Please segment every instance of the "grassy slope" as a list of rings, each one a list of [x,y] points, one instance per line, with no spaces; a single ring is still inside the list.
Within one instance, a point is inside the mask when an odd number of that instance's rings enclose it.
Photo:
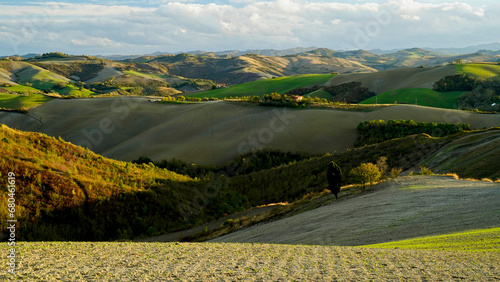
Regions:
[[[455,65],[455,67],[457,71],[457,73],[463,73],[471,75],[477,78],[491,78],[498,79],[500,75],[500,65],[496,64],[489,64],[485,63],[483,64],[463,64]]]
[[[42,92],[38,89],[32,87],[20,85],[12,85],[14,86],[6,87],[2,87],[5,89],[10,91],[20,93],[18,92],[25,93],[38,93]]]
[[[53,73],[49,71],[33,65],[25,63],[25,68],[18,72],[19,80],[20,83],[32,83],[33,87],[41,90],[51,88],[57,83],[62,82],[67,82],[70,80],[61,76]]]
[[[51,100],[53,99],[51,98],[40,94],[36,94],[25,96],[10,94],[0,94],[0,108],[13,109],[17,109],[25,107],[26,108],[32,108]]]
[[[104,158],[88,150],[39,133],[16,131],[1,124],[0,129],[0,150],[2,154],[0,161],[0,175],[7,178],[8,172],[14,172],[16,176],[16,215],[20,223],[19,239],[30,240],[105,240],[130,237],[145,234],[150,226],[158,231],[179,228],[187,224],[184,220],[195,222],[206,217],[211,204],[206,202],[205,210],[201,211],[196,195],[207,189],[206,182],[147,165],[136,165]],[[7,189],[1,189],[0,197],[0,223],[6,227],[7,211]],[[218,199],[213,197],[209,200]]]
[[[475,145],[479,147],[476,151],[473,147],[468,153],[473,156],[479,153],[482,149],[478,144],[489,144],[491,137],[500,135],[500,129],[491,129],[483,131],[464,132],[441,138],[432,138],[425,134],[416,135],[399,139],[395,139],[333,155],[326,155],[260,172],[233,177],[230,182],[230,187],[236,191],[244,192],[251,200],[253,205],[267,204],[278,201],[290,200],[301,191],[321,191],[326,186],[326,170],[329,163],[334,160],[342,169],[344,173],[343,179],[344,183],[349,181],[348,172],[353,168],[361,163],[371,162],[375,163],[380,156],[387,156],[389,168],[398,167],[404,170],[418,168],[428,157],[443,151],[447,144],[466,145],[469,138],[475,138],[479,140]],[[483,159],[482,166],[491,169],[478,171],[473,175],[480,178],[486,177],[494,180],[499,178],[498,173],[498,151],[484,154],[490,158]],[[461,176],[468,176],[464,170],[459,168],[452,168],[441,172],[455,172]],[[468,156],[464,156],[462,162],[466,162]],[[286,191],[282,191],[282,187],[287,187]],[[273,192],[267,193],[261,193],[268,190]]]
[[[363,86],[368,88],[378,94],[381,94],[393,90],[400,89],[423,88],[432,89],[434,83],[441,78],[457,73],[455,67],[450,65],[451,66],[422,68],[406,68],[394,69],[372,73],[365,73],[343,74],[337,76],[331,79],[328,83],[330,85],[336,85],[353,81],[357,81],[361,82]]]
[[[369,248],[386,248],[391,249],[395,248],[404,249],[415,249],[436,250],[455,251],[478,252],[491,252],[500,253],[500,228],[481,229],[436,236],[431,236],[405,240],[363,246]]]
[[[462,91],[447,92],[445,93],[437,92],[433,90],[425,88],[417,88],[415,89],[402,89],[392,90],[370,98],[360,103],[363,104],[373,104],[377,103],[382,104],[387,104],[400,103],[413,104],[418,103],[418,105],[451,109],[457,109],[456,100],[465,93]]]
[[[320,89],[312,92],[305,95],[303,96],[305,97],[309,97],[316,98],[316,97],[320,98],[324,98],[328,100],[330,100],[332,99],[332,95],[329,93],[325,91]]]
[[[42,119],[44,123],[42,128],[37,124],[33,127],[18,127],[22,130],[32,130],[36,128],[47,135],[59,136],[78,145],[83,140],[90,140],[81,132],[96,129],[100,121],[107,118],[111,119],[115,128],[112,134],[104,134],[102,142],[92,149],[113,159],[132,160],[145,155],[156,161],[173,158],[180,158],[185,161],[200,164],[223,164],[237,156],[250,146],[249,139],[254,136],[259,140],[259,131],[263,128],[270,128],[270,120],[275,116],[282,117],[286,112],[284,130],[275,132],[269,143],[258,142],[258,146],[266,146],[294,151],[300,150],[312,153],[341,152],[353,146],[357,136],[356,126],[362,121],[371,120],[409,119],[425,122],[461,122],[471,124],[473,129],[489,128],[500,124],[500,115],[486,115],[460,111],[408,105],[400,105],[388,107],[370,112],[350,112],[326,109],[295,110],[287,109],[275,109],[271,107],[249,107],[227,102],[174,105],[151,103],[145,98],[136,98],[118,97],[97,99],[58,99],[35,108],[29,113]],[[15,123],[5,114],[0,121],[11,126],[20,126],[23,122]],[[239,147],[245,141],[248,146]],[[179,133],[172,136],[172,132]]]
[[[436,172],[447,172],[451,171],[456,172],[462,177],[470,177],[478,179],[485,178],[496,179],[500,179],[500,147],[500,130],[497,128],[474,134],[465,135],[448,144],[439,151],[429,157],[423,165],[430,168]]]
[[[62,89],[53,89],[54,85],[61,82],[69,82],[70,80],[62,76],[56,74],[49,71],[33,65],[26,63],[24,63],[25,68],[17,73],[19,77],[19,82],[23,84],[25,83],[29,83],[33,84],[33,88],[39,89],[40,90],[51,89],[62,95],[69,96],[89,96],[95,93],[86,89],[81,91],[76,87],[72,85],[68,85]]]
[[[233,97],[248,96],[253,96],[255,95],[261,97],[265,94],[269,94],[273,92],[277,92],[281,94],[298,87],[323,84],[336,75],[329,74],[309,74],[307,75],[300,75],[287,77],[283,77],[265,80],[256,81],[233,86],[223,89],[218,89],[191,95],[189,96],[202,98],[207,97],[212,97],[221,98],[233,96]]]

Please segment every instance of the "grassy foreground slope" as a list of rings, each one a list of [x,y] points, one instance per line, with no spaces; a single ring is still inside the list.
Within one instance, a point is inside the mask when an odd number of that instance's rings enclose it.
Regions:
[[[195,94],[189,96],[202,98],[207,97],[213,97],[221,99],[223,98],[247,96],[253,96],[255,95],[261,97],[265,94],[269,94],[275,92],[282,94],[293,89],[300,87],[319,85],[323,84],[336,75],[331,74],[308,74],[304,75],[300,75],[262,80],[240,84],[226,88],[213,90]]]
[[[3,281],[14,280],[62,280],[66,281],[85,280],[136,280],[141,281],[190,280],[203,281],[207,280],[228,281],[328,281],[333,280],[362,281],[367,280],[400,281],[449,281],[461,279],[472,281],[482,281],[497,280],[500,275],[500,256],[495,253],[483,253],[445,252],[416,250],[372,249],[347,247],[275,245],[269,244],[145,243],[126,243],[22,242],[17,246],[22,252],[22,260],[17,273],[11,277],[7,272],[8,266],[5,262],[0,265],[0,277]],[[2,248],[7,248],[6,244],[2,243]]]
[[[457,105],[456,102],[458,98],[466,92],[462,91],[446,92],[444,93],[438,92],[431,89],[423,88],[415,88],[413,89],[402,89],[392,90],[378,95],[361,102],[361,104],[392,104],[396,103],[413,104],[424,106],[452,109],[457,109]]]
[[[487,252],[500,253],[500,228],[492,228],[466,231],[457,233],[411,239],[364,246],[368,248],[388,248],[411,249],[441,250],[450,251],[483,252]]]

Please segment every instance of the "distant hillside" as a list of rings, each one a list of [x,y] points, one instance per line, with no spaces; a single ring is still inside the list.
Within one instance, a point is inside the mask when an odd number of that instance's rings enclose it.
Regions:
[[[498,104],[495,93],[498,92],[497,84],[500,77],[500,66],[496,63],[478,63],[456,64],[443,67],[403,69],[382,71],[371,74],[364,74],[340,75],[327,82],[334,85],[344,83],[355,78],[371,90],[381,94],[363,101],[362,104],[395,104],[399,103],[414,104],[433,107],[438,107],[452,109],[478,109],[486,111],[497,111],[498,109],[495,104]],[[464,74],[476,79],[476,85],[467,91],[456,91],[438,92],[432,89],[437,77],[440,79],[455,74]],[[491,79],[495,81],[487,81]]]
[[[231,84],[237,84],[262,79],[268,78],[301,74],[322,74],[334,72],[344,73],[353,72],[372,72],[376,70],[354,61],[350,61],[342,58],[327,57],[319,55],[314,56],[308,55],[297,55],[280,57],[251,54],[244,55],[237,57],[219,57],[214,54],[203,54],[199,55],[183,54],[176,55],[166,55],[155,57],[142,57],[128,61],[134,63],[159,63],[168,69],[169,74],[181,77],[192,78],[200,78],[209,79],[217,82]]]
[[[321,85],[325,83],[335,75],[333,74],[325,74],[319,75],[308,74],[304,75],[301,75],[262,80],[250,82],[232,86],[228,88],[217,89],[189,95],[191,97],[208,98],[213,97],[221,99],[223,98],[249,96],[257,96],[261,97],[265,94],[276,92],[280,94],[284,94],[289,91],[298,87],[310,87],[316,85]]]
[[[361,82],[363,86],[378,94],[381,94],[385,92],[398,89],[421,88],[425,88],[432,89],[433,84],[438,80],[442,78],[456,73],[455,66],[450,65],[448,66],[425,68],[405,68],[382,71],[371,73],[349,74],[341,74],[331,79],[328,83],[330,85],[336,85],[348,82],[355,81]]]
[[[70,99],[58,99],[51,101],[29,111],[29,116],[13,113],[0,112],[0,122],[12,127],[28,131],[38,131],[53,136],[61,136],[66,140],[78,145],[84,145],[105,156],[130,161],[145,155],[156,161],[175,158],[200,164],[222,164],[253,148],[267,147],[276,148],[286,151],[304,151],[312,153],[341,152],[352,147],[358,135],[356,128],[361,121],[372,120],[408,119],[425,122],[453,122],[458,121],[469,124],[475,129],[494,127],[500,125],[500,115],[486,115],[454,110],[450,110],[409,105],[397,105],[369,112],[360,112],[323,109],[293,110],[284,108],[276,109],[269,107],[253,107],[222,101],[210,103],[184,104],[172,104],[152,103],[144,98],[118,98]],[[268,138],[256,143],[251,140],[267,137],[259,137],[259,132],[266,132],[273,117],[283,118],[283,130],[278,129]],[[105,133],[99,127],[102,120],[111,121],[112,134]]]
[[[465,93],[465,91],[456,91],[444,93],[425,88],[413,88],[409,89],[399,89],[386,92],[361,102],[361,104],[396,104],[400,103],[409,104],[418,104],[416,105],[452,109],[457,109],[457,99]]]

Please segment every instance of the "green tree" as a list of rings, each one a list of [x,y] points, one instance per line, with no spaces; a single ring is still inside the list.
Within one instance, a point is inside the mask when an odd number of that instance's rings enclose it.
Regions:
[[[375,164],[371,163],[362,163],[361,165],[351,170],[350,173],[351,178],[356,182],[363,184],[363,190],[368,182],[371,186],[371,184],[381,178],[381,172],[380,170]]]

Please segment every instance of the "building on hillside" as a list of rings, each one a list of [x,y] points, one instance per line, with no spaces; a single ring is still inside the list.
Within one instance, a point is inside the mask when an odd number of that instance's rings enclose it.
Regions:
[[[225,84],[221,83],[222,84],[216,84],[216,89],[224,88],[228,88],[229,87]]]
[[[291,97],[292,99],[298,102],[302,101],[303,97],[298,95],[295,95]]]

